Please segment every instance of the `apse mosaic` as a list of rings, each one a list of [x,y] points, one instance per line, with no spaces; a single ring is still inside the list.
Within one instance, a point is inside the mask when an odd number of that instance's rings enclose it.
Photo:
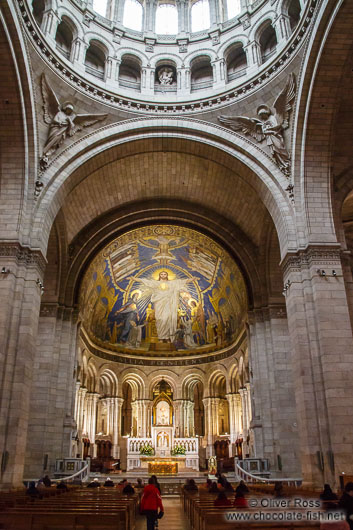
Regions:
[[[205,235],[184,227],[160,225],[153,225],[131,231],[116,239],[96,256],[85,273],[80,292],[80,309],[83,328],[91,340],[96,344],[112,350],[132,352],[180,351],[191,353],[214,351],[233,343],[243,326],[242,320],[247,306],[246,290],[243,278],[237,266],[227,252]]]

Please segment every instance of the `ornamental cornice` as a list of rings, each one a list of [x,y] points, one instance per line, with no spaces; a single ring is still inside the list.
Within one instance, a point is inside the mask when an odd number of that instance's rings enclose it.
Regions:
[[[50,68],[76,90],[95,100],[115,108],[129,112],[152,115],[165,115],[179,113],[183,114],[201,112],[227,106],[239,101],[260,88],[266,83],[277,76],[279,72],[285,68],[301,47],[315,13],[315,9],[318,4],[317,0],[309,0],[296,30],[289,40],[287,45],[269,65],[266,69],[248,79],[238,86],[215,95],[212,87],[212,97],[200,97],[196,94],[194,101],[182,101],[177,103],[163,102],[157,104],[153,101],[146,102],[142,99],[120,96],[109,90],[103,89],[81,76],[75,71],[74,66],[68,66],[54,49],[50,48],[43,35],[36,25],[28,4],[23,0],[17,0],[17,6],[26,32],[33,45],[43,58]]]
[[[262,308],[253,310],[248,312],[248,320],[250,325],[252,325],[266,321],[274,319],[286,319],[287,317],[286,307],[285,304],[275,304]]]
[[[239,336],[237,342],[231,346],[220,351],[207,354],[200,354],[187,357],[182,355],[178,352],[172,352],[168,358],[165,351],[159,356],[155,351],[152,356],[147,354],[142,357],[141,354],[136,355],[129,353],[125,353],[122,351],[115,353],[106,349],[97,347],[89,338],[82,327],[80,329],[80,337],[90,353],[102,359],[119,363],[137,366],[157,366],[161,367],[180,366],[190,366],[218,362],[232,356],[236,353],[245,337],[245,331]]]
[[[18,265],[23,265],[26,267],[35,267],[42,274],[44,274],[47,262],[45,257],[40,250],[21,245],[19,242],[0,242],[0,256],[3,257],[15,259]]]
[[[325,246],[324,245],[316,246],[310,246],[305,249],[301,249],[295,252],[287,254],[283,259],[280,265],[283,271],[284,275],[288,274],[290,272],[299,272],[303,269],[307,269],[312,266],[316,266],[320,268],[324,268],[328,266],[338,266],[341,262],[341,253],[342,253],[340,244]]]

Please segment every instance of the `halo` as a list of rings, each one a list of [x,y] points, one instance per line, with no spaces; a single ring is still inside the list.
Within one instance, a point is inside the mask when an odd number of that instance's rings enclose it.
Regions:
[[[130,293],[131,298],[132,296],[133,298],[133,295],[137,293],[138,295],[138,300],[141,297],[142,291],[138,289],[136,289],[134,290]]]
[[[152,277],[154,280],[158,280],[160,272],[167,272],[168,274],[168,278],[169,280],[173,280],[176,278],[176,274],[170,269],[166,267],[161,268],[157,269],[152,273]]]
[[[195,304],[198,305],[198,301],[196,299],[192,298],[190,298],[187,303],[188,303],[189,307],[191,307],[191,303],[193,302],[197,303]]]

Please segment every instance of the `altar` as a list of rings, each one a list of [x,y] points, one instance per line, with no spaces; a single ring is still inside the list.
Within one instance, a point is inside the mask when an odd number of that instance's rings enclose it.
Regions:
[[[162,475],[175,475],[179,473],[186,470],[185,462],[186,464],[186,457],[168,458],[145,457],[141,457],[141,470],[147,469],[149,474]]]
[[[173,393],[168,384],[163,379],[155,388],[153,392],[154,397],[150,419],[147,431],[149,436],[132,436],[127,438],[127,471],[142,469],[151,474],[175,474],[186,471],[199,470],[199,437],[188,436],[191,430],[190,422],[184,421],[184,429],[180,427],[179,421],[175,425],[175,412],[173,404]],[[180,437],[181,432],[187,436]],[[179,410],[178,418],[182,415]]]

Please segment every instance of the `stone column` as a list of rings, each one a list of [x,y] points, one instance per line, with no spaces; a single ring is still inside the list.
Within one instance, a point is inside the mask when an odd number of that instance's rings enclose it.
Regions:
[[[280,48],[287,44],[289,38],[291,34],[291,30],[289,18],[287,15],[281,14],[276,20],[274,23],[274,27],[276,32],[277,40],[277,44]]]
[[[97,448],[95,442],[96,431],[97,409],[97,403],[100,396],[96,393],[92,393],[91,396],[91,415],[90,430],[90,434],[89,436],[91,444],[90,448],[91,452],[91,456],[94,458],[97,454]]]
[[[36,343],[41,295],[41,285],[37,282],[43,282],[45,260],[41,253],[33,251],[27,247],[22,247],[19,243],[3,242],[0,246],[1,265],[7,272],[1,274],[0,283],[0,298],[3,302],[0,313],[0,361],[2,368],[0,383],[0,390],[2,398],[0,405],[0,455],[2,459],[2,473],[0,477],[0,489],[4,490],[16,487],[23,487],[22,482],[24,470],[26,441],[28,430],[29,414],[32,407],[36,408],[40,396],[34,399],[31,393],[31,386],[32,378],[35,374],[34,362],[36,355]],[[41,459],[41,472],[43,469],[43,459]],[[43,363],[49,362],[43,359]]]
[[[256,70],[257,72],[257,68],[262,64],[262,57],[260,44],[255,40],[244,46],[244,47],[247,57],[247,63],[248,65],[247,74],[249,74]]]
[[[220,398],[213,397],[212,400],[212,419],[213,431],[213,435],[219,435],[219,428],[218,413]]]
[[[113,423],[112,434],[112,455],[115,459],[120,457],[120,451],[119,440],[121,429],[121,411],[124,399],[117,397],[114,398],[112,398]]]
[[[125,0],[115,0],[113,9],[112,13],[112,17],[113,21],[119,23],[117,24],[122,24],[123,22],[124,8]]]
[[[75,398],[74,417],[77,425],[78,427],[78,413],[80,405],[80,389],[81,383],[78,381],[76,384]]]
[[[306,249],[286,256],[283,261],[284,281],[289,287],[286,292],[286,300],[290,335],[292,347],[292,357],[297,414],[300,438],[302,470],[304,481],[319,486],[325,481],[334,486],[338,484],[338,475],[343,472],[353,475],[353,462],[351,456],[353,441],[353,424],[350,411],[353,400],[353,387],[351,377],[353,370],[353,340],[346,292],[342,272],[340,253],[338,246],[318,246],[312,245]]]
[[[236,415],[235,394],[233,393],[228,393],[230,394],[226,394],[227,402],[228,400],[229,416],[229,420],[230,440],[231,444],[234,444],[236,440],[237,436],[236,421]]]
[[[49,9],[44,12],[41,27],[43,33],[49,41],[55,48],[55,39],[57,28],[60,22],[59,17],[53,9]]]
[[[210,27],[211,27],[219,23],[220,21],[219,4],[218,0],[209,0],[210,18]]]
[[[214,454],[213,439],[214,439],[213,434],[212,411],[212,397],[207,397],[202,400],[204,405],[205,419],[205,436],[207,445],[206,448],[206,459]]]

